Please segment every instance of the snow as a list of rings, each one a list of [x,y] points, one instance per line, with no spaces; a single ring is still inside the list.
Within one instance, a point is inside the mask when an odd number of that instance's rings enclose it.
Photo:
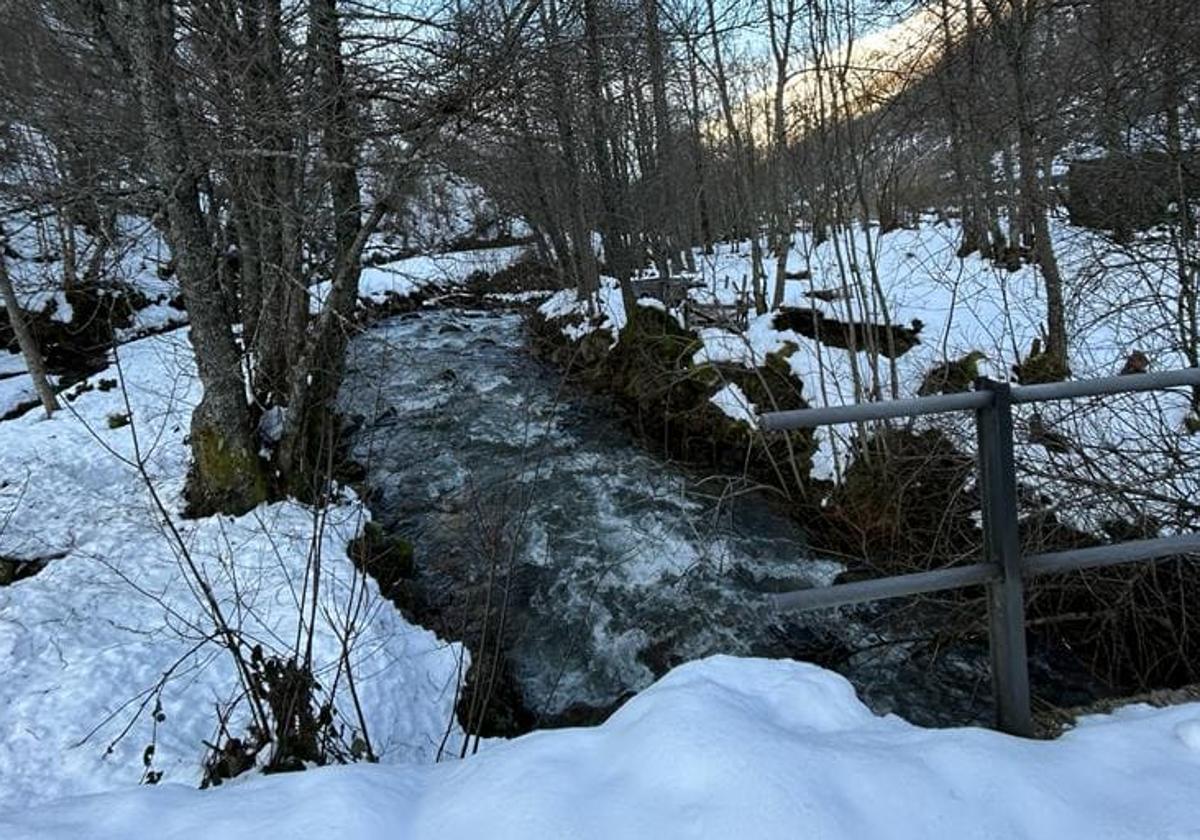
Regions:
[[[407,621],[354,568],[345,551],[370,514],[346,489],[320,514],[294,500],[263,505],[243,516],[184,520],[179,515],[188,451],[184,438],[199,389],[184,329],[122,344],[111,367],[90,380],[119,379],[124,389],[86,391],[49,421],[34,412],[0,424],[0,556],[51,559],[43,573],[0,590],[0,838],[273,837],[373,838],[690,837],[1085,838],[1200,837],[1200,703],[1163,709],[1135,706],[1087,719],[1053,742],[1024,741],[977,728],[930,730],[868,711],[844,679],[810,664],[719,656],[681,665],[630,700],[600,727],[537,732],[508,742],[489,742],[469,760],[434,762],[448,727],[453,755],[461,738],[451,710],[466,653]],[[286,651],[295,639],[304,572],[317,546],[323,581],[314,648],[318,678],[329,685],[341,659],[340,637],[350,631],[356,686],[373,746],[383,762],[238,779],[212,791],[197,791],[206,742],[216,738],[216,709],[233,705],[231,732],[246,728],[232,663],[206,636],[211,626],[140,476],[128,463],[138,452],[186,547],[241,633],[272,651]],[[1003,275],[982,261],[953,257],[954,230],[930,225],[878,238],[884,299],[895,322],[921,318],[925,342],[899,360],[894,385],[906,397],[928,365],[978,347],[988,349],[992,373],[1001,375],[1036,332],[1041,308],[1034,269]],[[888,367],[774,328],[771,314],[752,318],[744,331],[706,327],[695,361],[753,365],[782,350],[814,405],[853,401],[850,372],[893,386]],[[511,262],[519,248],[406,259],[364,271],[363,298],[405,295]],[[617,283],[606,279],[590,304],[563,290],[540,306],[573,340],[603,330],[616,342],[627,317]],[[1124,311],[1124,323],[1078,317],[1076,373],[1100,372],[1144,334],[1136,312]],[[802,246],[792,256],[796,268],[812,266],[814,280],[788,283],[787,302],[817,306],[831,316],[877,318],[876,301],[811,299],[805,292],[830,287],[836,273],[828,253]],[[1120,417],[1149,411],[1175,424],[1178,401],[1136,397],[1100,414],[1092,440],[1118,441],[1136,431]],[[705,296],[728,302],[744,279],[745,257],[727,247],[704,266]],[[1122,264],[1087,239],[1064,240],[1063,264],[1076,284],[1100,266],[1121,275]],[[730,382],[710,396],[714,406],[738,422],[753,423],[758,409]],[[0,402],[33,394],[14,354],[1,359]],[[1102,300],[1075,298],[1080,309],[1118,307],[1153,277],[1107,286]],[[144,254],[120,259],[147,289],[160,284]],[[160,304],[139,315],[138,327],[167,327],[173,310]],[[161,784],[139,787],[149,743]],[[348,732],[358,726],[343,697],[337,705]],[[282,418],[271,414],[262,425],[268,439]],[[109,419],[128,412],[134,423],[111,428]],[[1178,363],[1158,344],[1156,365]],[[1187,472],[1169,492],[1188,494]]]
[[[26,373],[0,379],[0,417],[24,405],[35,402],[39,399],[31,377]],[[54,377],[50,377],[52,384],[56,383]],[[22,358],[17,354],[18,359]]]
[[[548,320],[570,319],[561,326],[561,332],[573,341],[577,341],[586,336],[598,331],[609,332],[612,337],[612,346],[616,346],[627,321],[625,306],[618,281],[613,278],[601,277],[599,287],[593,300],[581,300],[574,288],[560,290],[554,293],[538,307],[538,312]],[[655,310],[671,316],[682,328],[684,321],[681,313],[668,307],[660,300],[650,297],[641,297],[636,301],[639,307]]]
[[[543,300],[555,294],[555,290],[547,289],[545,290],[531,290],[519,292],[491,292],[484,295],[486,300],[504,303],[523,304]]]
[[[187,313],[168,304],[160,303],[152,303],[133,314],[133,322],[130,327],[118,331],[118,340],[127,340],[134,337],[161,331],[182,325],[187,322]]]
[[[25,372],[27,368],[24,358],[19,352],[6,352],[0,351],[0,377],[9,376]]]
[[[755,426],[757,422],[757,409],[740,387],[734,383],[728,383],[714,394],[709,400],[730,418]]]
[[[1186,747],[1200,754],[1200,718],[1194,718],[1179,723],[1175,728],[1175,735]]]
[[[1200,771],[1196,749],[1178,734],[1200,725],[1200,705],[1166,708],[1128,707],[1108,717],[1088,718],[1054,742],[1026,741],[980,729],[922,729],[893,716],[875,717],[858,701],[846,680],[806,663],[715,657],[681,666],[635,697],[599,727],[538,732],[491,747],[464,761],[428,766],[350,766],[260,778],[204,792],[170,784],[65,800],[0,816],[0,835],[11,840],[46,838],[222,837],[226,840],[267,837],[380,839],[693,837],[698,838],[1024,838],[1022,839],[1200,837],[1200,810],[1194,806]]]
[[[895,361],[895,371],[887,359],[821,345],[792,331],[773,328],[773,312],[751,319],[745,330],[710,328],[699,331],[704,345],[693,360],[761,365],[767,354],[788,350],[788,362],[811,406],[841,405],[860,401],[874,389],[886,398],[915,396],[927,370],[978,349],[986,354],[979,373],[1003,380],[1040,334],[1045,318],[1044,294],[1036,266],[1026,265],[1012,273],[976,256],[958,258],[959,227],[925,219],[920,226],[879,235],[878,230],[847,232],[841,240],[816,246],[800,233],[787,263],[789,272],[811,271],[811,279],[787,281],[784,304],[812,308],[841,321],[884,322],[884,311],[894,325],[922,324],[920,343]],[[1143,349],[1159,370],[1186,366],[1156,304],[1177,285],[1163,244],[1148,236],[1127,250],[1114,248],[1103,236],[1054,220],[1052,231],[1068,294],[1072,372],[1079,379],[1117,374],[1131,349]],[[1045,421],[1087,449],[1091,468],[1125,486],[1170,488],[1165,495],[1185,499],[1195,496],[1197,470],[1180,470],[1175,457],[1200,466],[1200,441],[1182,432],[1189,401],[1183,393],[1124,395],[1085,406],[1041,406]],[[1071,487],[1072,470],[1054,462],[1049,453],[1026,438],[1031,409],[1018,410],[1018,455],[1024,467],[1058,490],[1064,518],[1092,531],[1113,511],[1111,502]],[[694,294],[701,301],[733,303],[751,275],[748,245],[719,247],[714,255],[698,257],[706,288]],[[855,428],[841,425],[818,431],[813,476],[835,479]],[[853,275],[843,287],[842,269],[852,253],[864,274],[874,253],[881,295],[864,297],[856,292],[831,301],[813,297],[811,292],[859,288]],[[973,433],[969,416],[953,416],[935,421],[970,450]],[[1145,449],[1147,439],[1157,442],[1134,466],[1122,453]],[[1180,515],[1169,503],[1156,512],[1165,523]]]
[[[45,217],[31,217],[23,212],[10,212],[6,217],[6,242],[21,258],[8,260],[7,268],[22,308],[29,312],[47,312],[53,321],[71,322],[74,312],[63,289],[64,271],[62,248],[63,233]],[[107,286],[123,285],[140,292],[159,305],[179,292],[173,281],[159,276],[159,269],[169,261],[169,251],[158,231],[145,218],[123,215],[116,218],[116,243],[105,252],[100,274]],[[77,272],[82,276],[98,244],[81,229],[75,229],[75,240]],[[164,326],[166,313],[160,311],[145,317],[156,317],[158,323],[146,324],[147,329]],[[174,322],[179,324],[181,312],[172,309]],[[128,337],[136,334],[138,329],[126,330]]]
[[[563,289],[550,296],[538,309],[539,313],[550,320],[571,316],[581,311],[580,302],[576,289]]]
[[[359,288],[359,300],[380,304],[391,298],[406,298],[423,291],[433,291],[465,281],[473,272],[480,271],[491,273],[501,270],[519,259],[525,252],[523,245],[423,255],[399,260],[381,265],[364,267],[360,275]],[[314,313],[320,312],[331,288],[331,281],[325,280],[310,287],[310,310]]]
[[[615,279],[602,277],[594,300],[580,300],[575,289],[564,289],[554,294],[539,307],[538,311],[546,318],[552,320],[569,316],[581,316],[583,320],[578,322],[570,321],[562,325],[562,333],[575,342],[596,331],[608,331],[612,337],[612,346],[616,346],[622,330],[628,321],[619,285]]]
[[[665,303],[656,298],[643,296],[637,299],[637,305],[641,308],[652,309],[669,316],[682,328],[686,327],[685,320],[681,311],[677,309],[668,307]]]
[[[174,545],[135,470],[121,460],[133,458],[135,430],[148,472],[184,541],[236,628],[270,652],[288,651],[297,634],[298,601],[318,519],[312,509],[293,501],[262,505],[244,516],[183,520],[179,514],[189,451],[183,440],[199,390],[185,330],[123,344],[116,365],[91,379],[119,378],[129,394],[128,408],[121,389],[87,391],[48,421],[37,411],[0,424],[0,555],[25,559],[54,557],[42,574],[0,589],[0,733],[0,815],[60,796],[103,792],[136,785],[143,773],[143,749],[156,743],[152,767],[168,782],[197,785],[207,741],[216,736],[216,709],[236,698],[237,681],[228,655],[204,638],[213,626],[186,579]],[[462,650],[405,621],[354,568],[345,549],[370,514],[345,490],[325,514],[317,545],[322,562],[322,590],[314,643],[317,678],[331,685],[341,656],[338,640],[353,625],[351,658],[372,744],[385,762],[431,761],[448,726]],[[343,687],[336,703],[349,733],[357,726]],[[248,715],[237,705],[229,729],[243,733]],[[162,722],[153,721],[154,687],[161,682]],[[110,429],[109,418],[131,411],[133,424]],[[0,838],[21,833],[0,829]]]

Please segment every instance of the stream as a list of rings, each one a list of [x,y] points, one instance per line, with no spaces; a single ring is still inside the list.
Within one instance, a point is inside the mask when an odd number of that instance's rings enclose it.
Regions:
[[[800,526],[757,492],[730,493],[728,482],[706,481],[639,448],[605,401],[563,389],[559,375],[524,351],[521,315],[509,312],[435,309],[381,321],[351,341],[341,409],[356,421],[351,455],[366,468],[375,519],[414,544],[419,580],[428,602],[421,620],[445,636],[476,644],[481,606],[500,579],[509,582],[503,634],[508,667],[524,705],[540,723],[564,717],[573,709],[607,709],[682,661],[715,653],[778,656],[864,647],[873,637],[850,615],[831,611],[784,619],[765,609],[765,593],[830,583],[842,566],[808,555]],[[915,722],[940,724],[987,720],[991,700],[974,664],[949,662],[962,692],[947,698],[943,683],[918,669],[903,667],[903,649],[882,657],[841,657],[836,664],[876,711],[898,711]]]

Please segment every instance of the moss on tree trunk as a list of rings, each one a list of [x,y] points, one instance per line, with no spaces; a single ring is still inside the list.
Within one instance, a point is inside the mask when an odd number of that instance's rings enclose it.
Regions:
[[[199,407],[193,417],[191,440],[194,461],[188,480],[187,494],[191,514],[206,515],[217,511],[236,515],[244,513],[267,499],[268,489],[261,462],[256,454],[239,441],[231,440],[224,436],[217,425],[205,422]]]

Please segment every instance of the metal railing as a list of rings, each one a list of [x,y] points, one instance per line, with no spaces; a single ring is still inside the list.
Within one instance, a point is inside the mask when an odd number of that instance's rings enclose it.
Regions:
[[[771,596],[777,610],[813,610],[980,585],[987,586],[990,662],[996,706],[997,729],[1029,738],[1034,732],[1030,700],[1024,612],[1024,581],[1033,576],[1190,554],[1200,554],[1200,534],[1188,534],[1057,552],[1021,556],[1019,542],[1016,477],[1013,450],[1012,405],[1200,385],[1200,368],[1097,379],[1018,386],[982,378],[976,381],[974,391],[912,399],[767,413],[760,416],[759,425],[765,431],[782,431],[830,425],[973,410],[976,417],[980,493],[984,539],[984,562],[975,564],[803,590]]]

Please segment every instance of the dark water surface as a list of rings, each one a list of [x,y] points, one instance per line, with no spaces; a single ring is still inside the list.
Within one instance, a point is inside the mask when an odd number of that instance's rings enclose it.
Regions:
[[[829,611],[783,625],[764,608],[764,593],[830,582],[840,566],[807,555],[801,528],[755,493],[731,498],[725,482],[703,481],[636,446],[604,403],[562,391],[559,376],[524,352],[520,315],[510,313],[434,310],[382,322],[352,341],[342,409],[364,418],[355,438],[354,456],[367,467],[376,517],[415,544],[422,583],[445,608],[445,632],[473,643],[472,619],[492,582],[513,571],[505,638],[511,668],[527,706],[539,715],[553,716],[578,703],[602,708],[652,682],[664,669],[681,661],[718,652],[742,655],[786,655],[807,637],[858,648],[872,637],[847,615]],[[989,708],[974,666],[961,673],[961,695],[951,701],[918,670],[904,667],[903,648],[884,656],[839,663],[870,705],[930,723],[977,717]]]

